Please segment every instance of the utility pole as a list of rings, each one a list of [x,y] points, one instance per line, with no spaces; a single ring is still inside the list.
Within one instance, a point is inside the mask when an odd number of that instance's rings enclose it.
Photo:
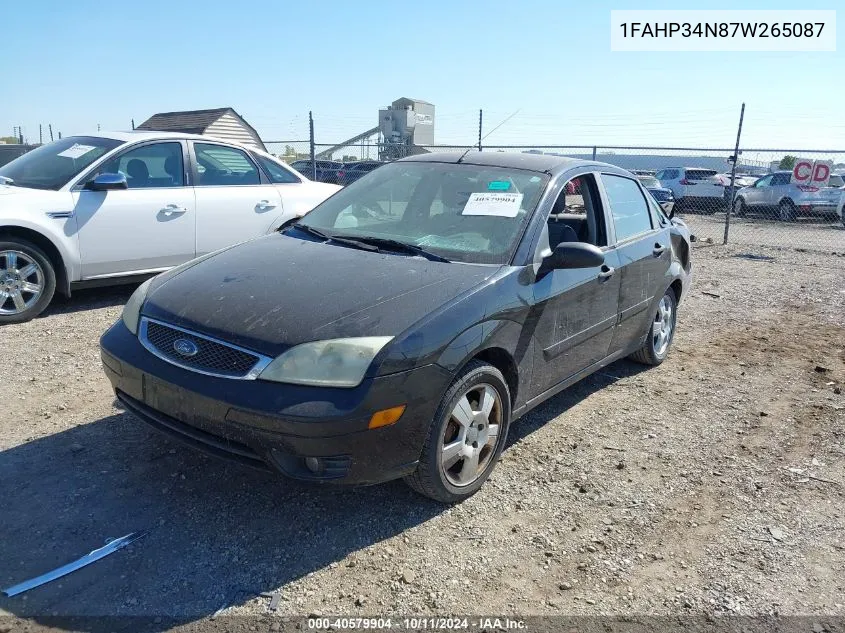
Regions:
[[[479,115],[478,138],[478,151],[481,152],[482,150],[482,130],[483,114],[483,110],[479,108]]]
[[[735,179],[736,169],[739,158],[739,152],[741,133],[743,123],[745,107],[745,103],[743,101],[741,109],[735,147],[735,151],[733,157],[730,185],[730,194],[727,198],[727,203],[725,227],[724,231],[723,244],[727,244],[728,240],[731,214],[732,214],[735,192]]]
[[[22,144],[24,143],[24,139],[22,131],[22,126],[19,125],[18,127],[19,139],[20,144]]]

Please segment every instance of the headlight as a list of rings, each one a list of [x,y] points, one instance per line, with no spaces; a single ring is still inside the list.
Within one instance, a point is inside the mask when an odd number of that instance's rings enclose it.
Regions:
[[[137,334],[140,311],[146,297],[152,279],[149,279],[139,286],[133,293],[124,307],[122,314],[122,319],[127,328],[134,334]]]
[[[259,374],[259,379],[287,383],[316,386],[347,387],[355,387],[361,382],[374,357],[393,337],[388,336],[335,339],[305,343],[289,349],[274,360]]]

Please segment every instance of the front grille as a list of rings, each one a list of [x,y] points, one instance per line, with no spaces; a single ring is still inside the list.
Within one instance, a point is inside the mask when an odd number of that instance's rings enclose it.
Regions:
[[[176,364],[195,370],[220,376],[237,378],[244,377],[261,361],[263,357],[238,348],[155,321],[145,319],[142,336],[157,355]],[[193,355],[180,354],[176,349],[177,340],[185,347],[184,341],[190,342],[197,349]]]

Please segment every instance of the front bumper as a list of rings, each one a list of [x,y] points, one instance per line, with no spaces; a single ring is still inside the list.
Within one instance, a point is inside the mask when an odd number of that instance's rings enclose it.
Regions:
[[[354,389],[309,387],[256,380],[235,380],[206,376],[170,364],[149,353],[120,320],[101,338],[101,354],[104,370],[123,406],[137,417],[166,434],[203,451],[261,469],[278,471],[292,478],[321,482],[372,485],[414,472],[437,406],[451,379],[448,371],[434,364],[395,374],[367,379]],[[393,425],[370,430],[366,427],[373,412],[405,404],[403,416]],[[319,467],[315,472],[305,463],[307,457],[319,458]]]

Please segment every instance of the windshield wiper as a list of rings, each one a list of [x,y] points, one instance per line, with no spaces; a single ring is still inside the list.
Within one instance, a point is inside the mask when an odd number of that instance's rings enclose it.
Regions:
[[[450,260],[427,250],[416,245],[389,238],[384,238],[369,236],[333,236],[332,239],[351,239],[378,247],[400,252],[421,256],[432,261],[449,263]]]
[[[370,251],[374,252],[378,250],[377,246],[370,245],[359,240],[353,236],[338,236],[327,234],[311,226],[299,223],[294,223],[293,227],[322,239],[326,242],[330,241],[349,246],[362,250]]]

